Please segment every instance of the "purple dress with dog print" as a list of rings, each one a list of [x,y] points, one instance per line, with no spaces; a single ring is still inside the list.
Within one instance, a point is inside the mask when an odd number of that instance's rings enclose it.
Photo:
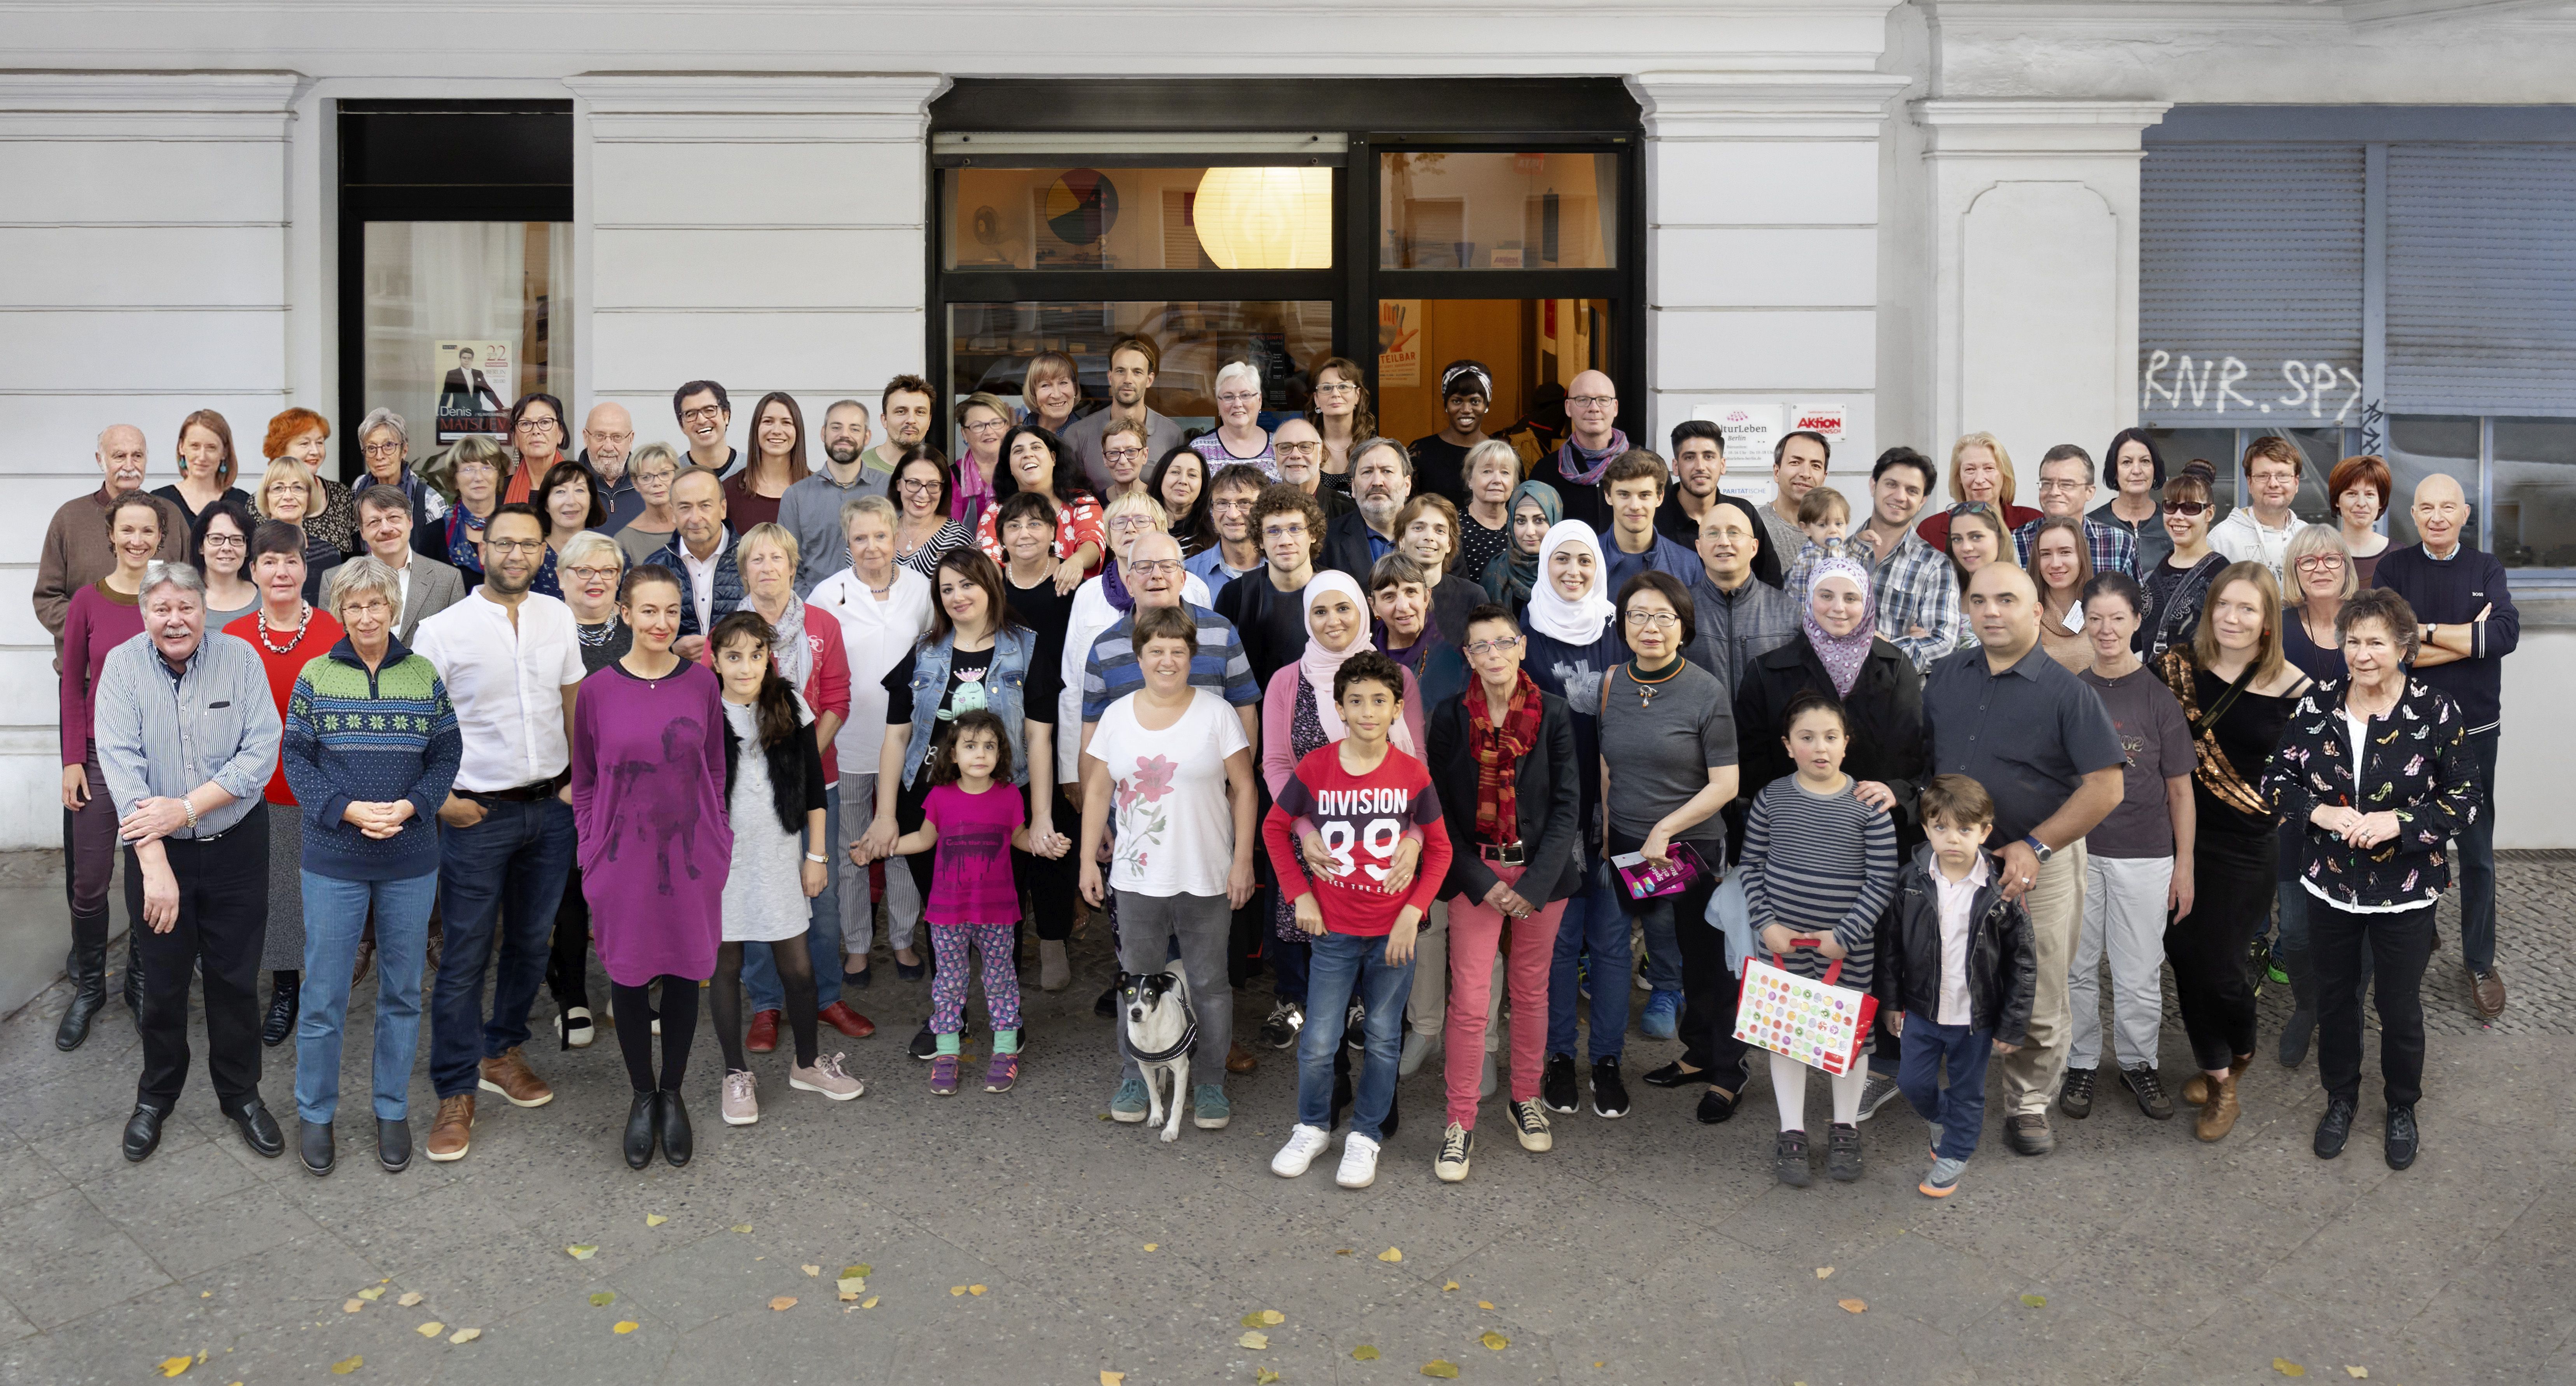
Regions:
[[[724,714],[718,678],[701,665],[683,661],[669,677],[644,680],[614,662],[581,681],[569,759],[582,888],[591,908],[594,946],[611,981],[639,987],[657,976],[711,978],[721,937],[721,902],[733,846],[725,802]]]

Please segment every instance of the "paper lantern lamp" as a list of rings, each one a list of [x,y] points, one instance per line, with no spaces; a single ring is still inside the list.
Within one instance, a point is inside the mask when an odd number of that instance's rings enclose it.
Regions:
[[[1224,269],[1319,269],[1332,267],[1331,170],[1323,167],[1217,167],[1205,171],[1194,200],[1193,218],[1199,239],[1210,259]]]

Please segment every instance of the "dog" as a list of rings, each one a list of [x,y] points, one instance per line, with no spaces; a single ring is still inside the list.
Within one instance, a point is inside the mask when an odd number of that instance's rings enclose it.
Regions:
[[[1121,999],[1124,1050],[1139,1064],[1149,1094],[1148,1124],[1162,1124],[1161,1141],[1176,1141],[1189,1092],[1190,1050],[1196,1038],[1197,1025],[1184,974],[1176,970],[1149,974],[1118,973],[1115,985]],[[1162,1082],[1165,1073],[1172,1079],[1168,1118]]]

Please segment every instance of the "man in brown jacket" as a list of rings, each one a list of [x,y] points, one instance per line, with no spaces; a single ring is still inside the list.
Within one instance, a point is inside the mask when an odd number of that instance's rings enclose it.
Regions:
[[[118,498],[142,488],[146,471],[146,439],[138,426],[111,425],[98,435],[96,458],[105,479],[100,490],[68,501],[54,514],[44,537],[33,595],[34,611],[55,642],[57,668],[69,602],[74,592],[112,572],[116,565],[104,516]],[[183,512],[174,503],[155,498],[163,517],[160,560],[177,562],[186,558],[188,529]]]

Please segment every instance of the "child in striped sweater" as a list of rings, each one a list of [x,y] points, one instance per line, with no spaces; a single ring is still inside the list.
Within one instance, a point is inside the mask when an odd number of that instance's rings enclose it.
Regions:
[[[1838,701],[1812,690],[1794,697],[1786,711],[1784,740],[1797,772],[1765,786],[1750,810],[1742,859],[1749,917],[1763,944],[1792,974],[1820,979],[1835,960],[1843,967],[1834,984],[1866,992],[1870,989],[1876,924],[1891,896],[1897,869],[1893,824],[1887,814],[1858,801],[1853,779],[1841,770],[1850,732],[1847,714]],[[1769,1064],[1782,1127],[1775,1147],[1775,1174],[1784,1183],[1803,1188],[1812,1183],[1803,1110],[1808,1067],[1775,1051]],[[1860,1178],[1862,1164],[1856,1120],[1868,1069],[1855,1063],[1848,1072],[1831,1078],[1833,1116],[1826,1173],[1847,1183]]]

